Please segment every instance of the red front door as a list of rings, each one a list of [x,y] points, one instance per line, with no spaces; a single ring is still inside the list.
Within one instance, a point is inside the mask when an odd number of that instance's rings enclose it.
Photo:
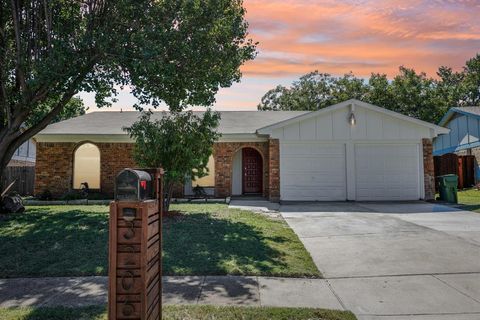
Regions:
[[[263,173],[262,162],[262,158],[258,151],[252,148],[246,148],[242,149],[243,181],[243,193],[262,193],[262,179]]]

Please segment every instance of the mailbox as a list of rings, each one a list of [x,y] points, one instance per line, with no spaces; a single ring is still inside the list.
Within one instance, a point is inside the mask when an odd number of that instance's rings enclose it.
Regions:
[[[153,199],[153,193],[152,176],[148,173],[144,171],[131,169],[124,169],[118,174],[116,178],[115,189],[115,200],[124,201],[142,201],[144,200]]]
[[[156,320],[161,319],[161,291],[162,283],[161,244],[163,192],[163,170],[159,169],[125,169],[117,175],[115,183],[115,200],[110,203],[109,236],[109,277],[108,320]]]

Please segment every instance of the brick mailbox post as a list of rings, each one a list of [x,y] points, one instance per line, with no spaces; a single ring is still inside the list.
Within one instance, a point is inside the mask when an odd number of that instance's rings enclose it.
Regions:
[[[110,205],[109,264],[109,301],[108,316],[110,320],[123,319],[154,320],[161,318],[161,264],[162,220],[161,213],[163,208],[162,183],[163,171],[159,169],[151,170],[140,170],[126,169],[118,174],[115,183],[115,199]]]

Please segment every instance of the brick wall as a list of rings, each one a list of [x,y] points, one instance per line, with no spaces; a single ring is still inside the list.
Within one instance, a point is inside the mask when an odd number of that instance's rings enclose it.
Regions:
[[[214,144],[215,172],[215,195],[219,197],[231,196],[233,165],[233,158],[236,152],[246,147],[253,147],[261,154],[263,161],[263,196],[268,198],[272,201],[279,201],[280,195],[279,162],[279,143],[277,139],[272,139],[267,142],[222,142]],[[37,143],[37,154],[35,184],[35,196],[46,190],[50,191],[54,197],[59,197],[72,189],[73,175],[73,163],[74,153],[77,147],[84,143]],[[133,143],[93,143],[100,149],[101,165],[101,192],[113,196],[114,188],[114,180],[119,171],[127,167],[137,167],[132,157]],[[175,190],[175,197],[183,196],[183,185],[179,185]]]
[[[269,182],[269,166],[268,162],[269,156],[269,142],[220,142],[214,144],[215,174],[215,195],[218,197],[226,197],[231,195],[232,191],[233,160],[234,155],[243,148],[248,147],[254,148],[261,154],[263,161],[263,196],[268,198]]]
[[[425,194],[425,200],[435,200],[435,178],[434,171],[433,150],[432,141],[429,139],[422,139],[423,151],[424,178]]]
[[[269,171],[268,175],[269,181],[269,200],[273,202],[280,202],[280,160],[279,143],[279,139],[269,139]]]
[[[114,183],[116,175],[125,168],[133,168],[137,166],[132,157],[134,144],[130,143],[96,143],[100,150],[101,162],[101,192],[113,196],[114,190]]]
[[[36,167],[35,172],[35,183],[34,194],[38,195],[47,190],[51,192],[53,196],[60,196],[71,189],[73,168],[72,163],[72,157],[76,144],[74,143],[37,143]]]
[[[54,197],[60,197],[65,193],[72,189],[73,177],[73,164],[74,152],[78,146],[84,143],[43,143],[41,142],[37,144],[37,151],[35,185],[35,194],[37,195],[46,190],[50,191]],[[132,158],[133,144],[129,143],[94,143],[100,149],[101,165],[101,192],[109,195],[113,195],[114,189],[114,180],[119,171],[126,167],[136,167],[135,163]]]

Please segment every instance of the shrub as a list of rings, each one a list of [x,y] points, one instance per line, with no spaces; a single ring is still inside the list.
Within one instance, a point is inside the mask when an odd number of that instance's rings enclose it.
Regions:
[[[36,197],[40,200],[52,200],[53,198],[52,194],[51,194],[50,190],[46,189],[44,190]]]
[[[86,197],[79,192],[75,190],[71,190],[62,195],[61,200],[69,201],[70,200],[77,200],[86,199]]]

